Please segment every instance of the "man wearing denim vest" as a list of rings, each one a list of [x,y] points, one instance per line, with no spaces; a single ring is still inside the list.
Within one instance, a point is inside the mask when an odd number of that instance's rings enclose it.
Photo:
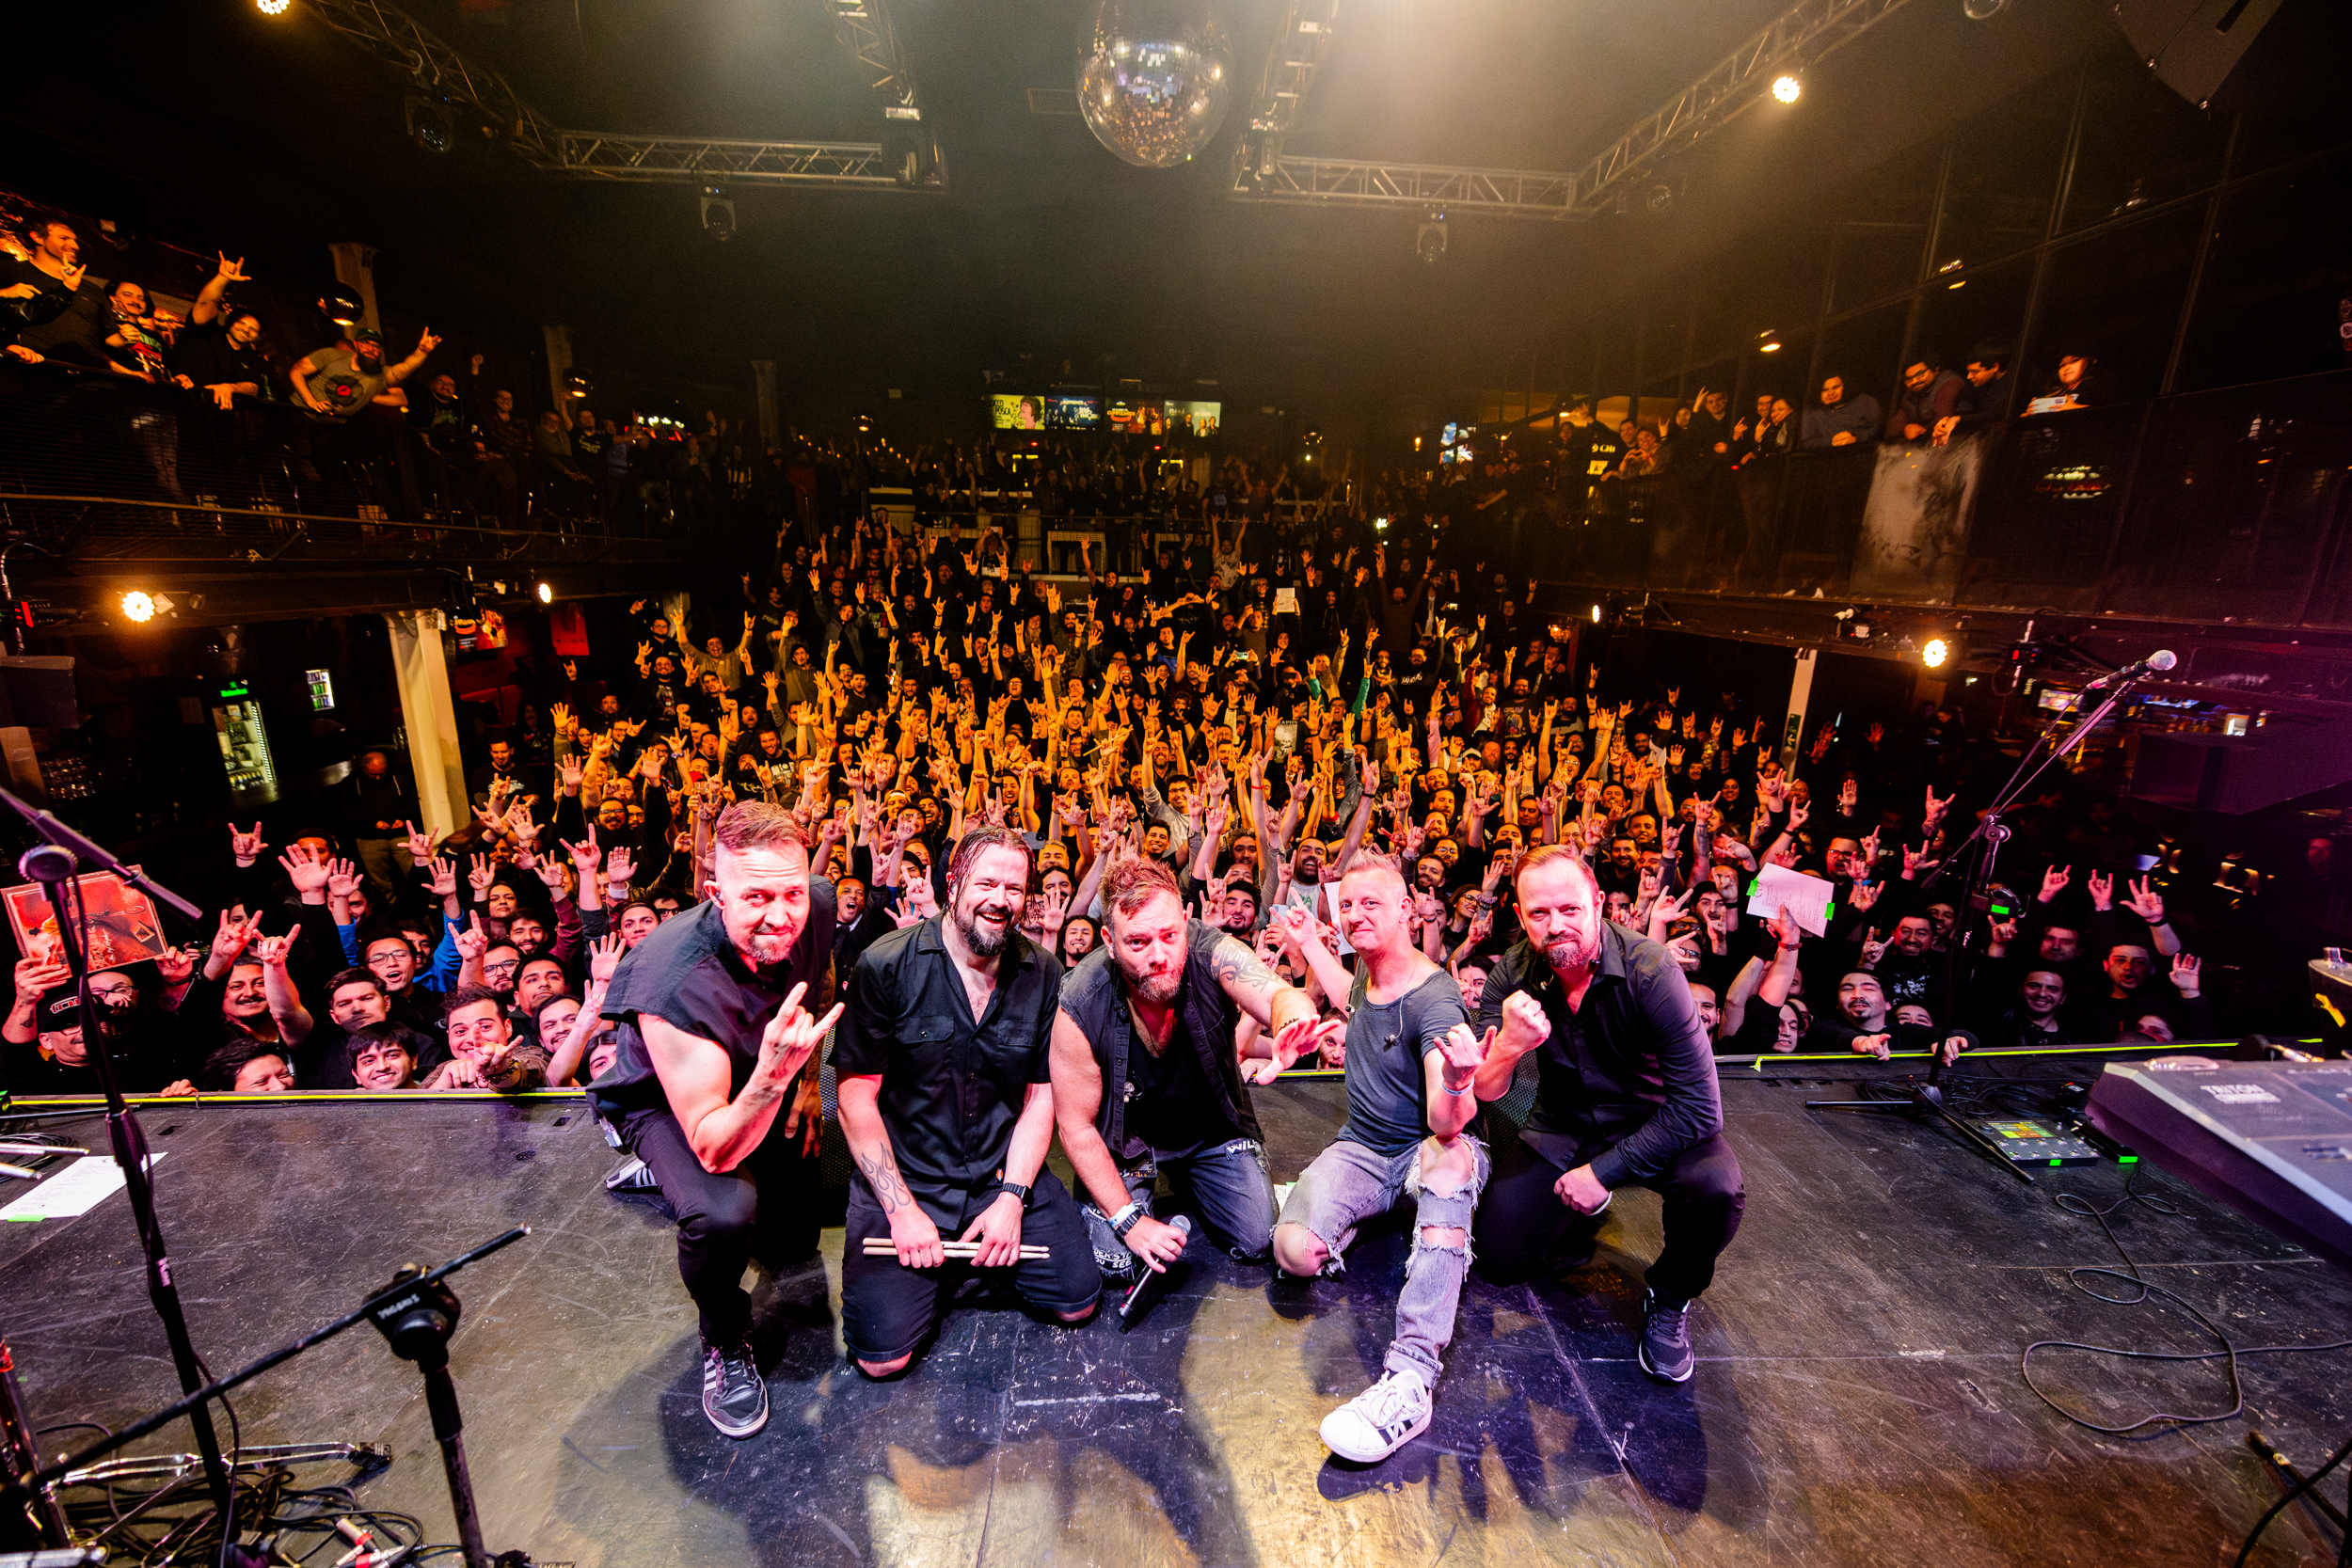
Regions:
[[[1184,1249],[1184,1232],[1152,1216],[1153,1186],[1166,1174],[1215,1241],[1238,1259],[1257,1261],[1268,1254],[1276,1209],[1259,1128],[1245,1088],[1234,1037],[1245,1015],[1261,1026],[1272,1054],[1252,1057],[1251,1073],[1264,1082],[1315,1047],[1316,1011],[1304,991],[1280,982],[1246,944],[1217,928],[1186,917],[1174,877],[1162,863],[1123,861],[1104,879],[1104,942],[1064,978],[1051,1050],[1054,1101],[1063,1147],[1090,1200],[1083,1205],[1100,1268],[1114,1281],[1133,1278],[1137,1259],[1157,1273]]]

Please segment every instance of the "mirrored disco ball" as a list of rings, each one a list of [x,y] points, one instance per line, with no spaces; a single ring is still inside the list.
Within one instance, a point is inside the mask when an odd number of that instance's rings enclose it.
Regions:
[[[1127,163],[1142,167],[1168,167],[1184,162],[1205,146],[1220,126],[1231,100],[1233,71],[1228,40],[1204,0],[1102,0],[1082,20],[1077,39],[1076,94],[1085,122],[1102,144]]]

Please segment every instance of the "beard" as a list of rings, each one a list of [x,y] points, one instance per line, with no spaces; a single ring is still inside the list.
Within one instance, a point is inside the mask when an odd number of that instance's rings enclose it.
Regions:
[[[1587,937],[1580,937],[1572,933],[1564,932],[1551,938],[1543,947],[1546,961],[1558,971],[1588,966],[1597,958],[1600,942],[1599,934],[1597,930]]]
[[[1122,977],[1136,995],[1154,1006],[1164,1006],[1173,1003],[1183,990],[1185,978],[1185,968],[1181,963],[1168,972],[1139,974],[1128,969],[1123,961],[1120,965]]]
[[[967,909],[959,907],[953,917],[959,933],[971,952],[979,957],[993,958],[1003,951],[1015,928],[1020,911],[1012,906],[977,905]],[[997,916],[997,922],[992,925],[983,920],[984,915]]]

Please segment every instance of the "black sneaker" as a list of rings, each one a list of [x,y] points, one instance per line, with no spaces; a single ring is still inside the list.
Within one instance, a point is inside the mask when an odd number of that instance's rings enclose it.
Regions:
[[[1645,1293],[1645,1320],[1638,1354],[1643,1369],[1655,1379],[1672,1383],[1685,1383],[1694,1374],[1695,1355],[1689,1338],[1687,1318],[1691,1303],[1672,1303],[1651,1291]]]
[[[768,1391],[747,1342],[723,1350],[706,1342],[704,1346],[702,1407],[707,1418],[721,1434],[739,1440],[760,1433],[771,1417]]]

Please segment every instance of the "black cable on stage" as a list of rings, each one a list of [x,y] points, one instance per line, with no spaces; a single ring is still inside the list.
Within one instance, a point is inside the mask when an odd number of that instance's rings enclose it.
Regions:
[[[2088,1266],[2068,1269],[2069,1281],[2078,1291],[2108,1305],[2137,1306],[2156,1297],[2181,1309],[2216,1338],[2220,1349],[2200,1353],[2169,1353],[2065,1340],[2040,1340],[2026,1346],[2020,1358],[2021,1378],[2039,1400],[2073,1423],[2104,1435],[2122,1435],[2163,1423],[2188,1426],[2219,1422],[2240,1417],[2246,1406],[2238,1358],[2254,1354],[2320,1352],[2352,1348],[2352,1339],[2304,1345],[2241,1346],[2201,1309],[2174,1292],[2149,1282],[2116,1236],[2106,1217],[2135,1202],[2157,1213],[2176,1216],[2181,1211],[2163,1198],[2133,1191],[2131,1174],[2126,1176],[2122,1196],[2106,1208],[2095,1208],[2078,1194],[2058,1193],[2053,1200],[2061,1211],[2095,1219],[2129,1272]],[[2069,1410],[2035,1383],[2030,1365],[2034,1352],[2048,1348],[2065,1348],[2133,1359],[2184,1362],[2226,1359],[2233,1403],[2228,1410],[2201,1415],[2155,1411],[2124,1426],[2101,1425]],[[2137,1288],[2136,1295],[2105,1293],[2085,1281],[2104,1275]]]
[[[2324,1465],[2282,1494],[2257,1522],[2243,1543],[2233,1563],[2233,1568],[2243,1568],[2255,1545],[2271,1522],[2292,1502],[2315,1487],[2316,1483],[2352,1455],[2352,1440],[2347,1440]],[[2352,1530],[2344,1534],[2336,1560],[2340,1568],[2352,1560]]]

